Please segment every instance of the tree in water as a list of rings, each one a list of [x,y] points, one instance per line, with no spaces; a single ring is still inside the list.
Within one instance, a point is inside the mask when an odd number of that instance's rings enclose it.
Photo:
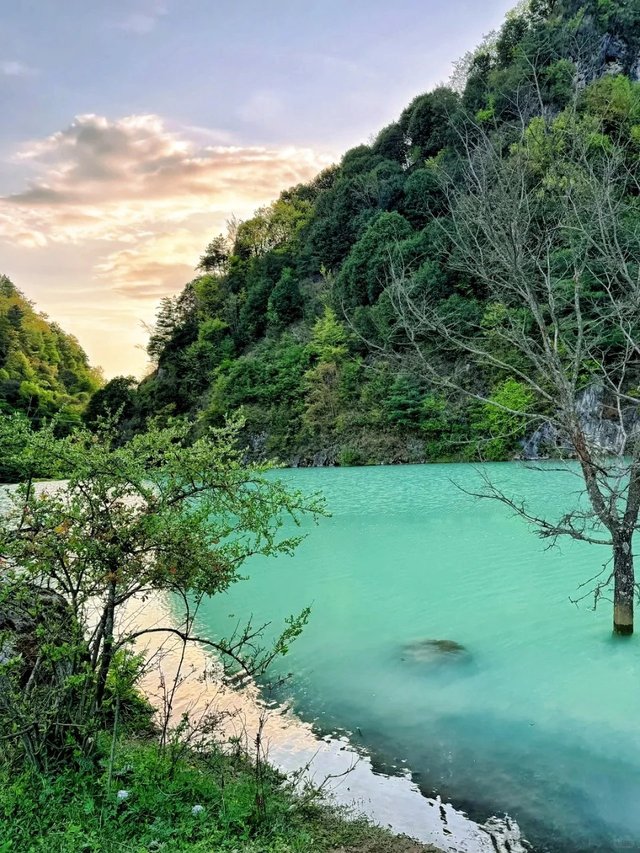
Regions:
[[[436,301],[416,281],[415,271],[392,266],[386,293],[394,305],[398,329],[408,347],[418,353],[428,380],[496,408],[505,415],[543,428],[552,441],[547,454],[575,458],[578,467],[561,463],[558,467],[581,478],[583,497],[559,519],[542,516],[523,501],[502,492],[486,475],[483,495],[503,502],[554,543],[561,536],[609,547],[612,557],[596,580],[595,598],[613,586],[613,629],[616,634],[632,635],[636,587],[632,547],[640,508],[640,420],[637,395],[640,346],[640,222],[637,199],[640,186],[640,165],[634,133],[624,134],[624,121],[610,133],[595,116],[569,109],[552,120],[540,118],[522,122],[522,131],[514,142],[513,129],[491,134],[474,122],[463,141],[464,153],[451,171],[441,169],[440,181],[447,200],[447,217],[438,220],[453,248],[450,262],[475,289],[478,312],[459,313],[455,299]],[[521,397],[491,394],[491,387],[510,378],[519,383]],[[640,93],[629,99],[629,109],[637,109]]]

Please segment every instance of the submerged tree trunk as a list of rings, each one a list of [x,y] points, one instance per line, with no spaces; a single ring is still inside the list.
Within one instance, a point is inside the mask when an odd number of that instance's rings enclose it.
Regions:
[[[613,628],[614,634],[623,635],[632,635],[634,628],[634,600],[635,588],[633,556],[631,546],[631,536],[614,540],[614,611]]]

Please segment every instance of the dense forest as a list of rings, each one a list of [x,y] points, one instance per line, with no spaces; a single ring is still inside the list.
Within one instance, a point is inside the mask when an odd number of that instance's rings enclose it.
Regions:
[[[507,459],[519,455],[527,422],[505,412],[527,408],[527,390],[513,373],[489,367],[472,372],[478,398],[445,391],[414,358],[390,303],[387,285],[394,269],[410,270],[414,284],[463,326],[471,320],[488,331],[500,323],[500,308],[489,302],[482,283],[459,268],[454,242],[448,237],[447,183],[455,182],[469,137],[500,138],[506,158],[524,126],[533,138],[540,121],[555,146],[552,159],[567,157],[561,139],[568,124],[605,144],[623,145],[637,159],[640,137],[640,4],[623,0],[533,0],[513,10],[500,30],[459,63],[451,83],[419,96],[369,144],[359,145],[309,183],[290,188],[247,221],[233,222],[204,249],[195,277],[177,297],[163,299],[148,349],[156,369],[139,386],[131,377],[117,377],[93,397],[85,417],[90,425],[109,412],[118,412],[124,437],[142,429],[150,417],[187,416],[196,433],[240,411],[245,419],[245,437],[255,455],[274,457],[293,464],[356,464],[482,458]],[[444,372],[455,370],[454,355],[434,340],[429,358]],[[502,400],[505,413],[482,400]]]
[[[69,431],[73,426],[81,423],[81,416],[91,396],[103,383],[100,374],[89,366],[86,355],[75,338],[67,334],[57,325],[35,310],[33,306],[6,276],[0,276],[0,414],[21,413],[36,427],[56,416],[61,431]]]

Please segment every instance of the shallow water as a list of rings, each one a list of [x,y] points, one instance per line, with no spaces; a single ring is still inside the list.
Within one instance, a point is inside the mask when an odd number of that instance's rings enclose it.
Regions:
[[[587,852],[640,847],[640,657],[637,639],[614,641],[610,634],[611,606],[605,601],[594,614],[588,601],[577,607],[570,602],[580,584],[601,569],[608,550],[567,541],[552,552],[500,503],[475,500],[452,485],[451,480],[468,488],[480,486],[477,469],[468,465],[417,466],[284,471],[279,476],[294,487],[325,494],[332,517],[321,521],[292,558],[253,561],[248,579],[223,596],[207,602],[200,616],[210,633],[230,631],[240,617],[277,621],[311,603],[312,621],[280,667],[294,674],[286,689],[298,713],[324,731],[349,731],[353,741],[369,751],[382,771],[408,767],[425,793],[440,793],[479,819],[508,810],[538,850]],[[567,474],[534,471],[512,464],[486,466],[494,479],[512,493],[525,496],[535,508],[561,511],[579,482]],[[467,647],[467,657],[448,656],[438,664],[412,659],[402,647],[424,638],[452,640]]]

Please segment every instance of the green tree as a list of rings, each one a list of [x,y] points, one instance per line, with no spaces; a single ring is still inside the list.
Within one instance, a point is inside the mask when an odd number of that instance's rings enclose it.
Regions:
[[[323,316],[318,319],[313,328],[312,337],[307,349],[315,362],[305,375],[306,394],[305,395],[306,405],[303,420],[311,433],[329,433],[334,430],[340,406],[341,374],[344,361],[348,352],[347,343],[347,336],[344,328],[338,321],[334,311],[330,307],[326,307]]]
[[[299,634],[308,612],[289,620],[272,649],[259,647],[259,629],[249,624],[229,639],[198,637],[193,624],[202,598],[218,594],[240,579],[243,565],[251,555],[291,554],[301,536],[281,533],[285,516],[297,523],[304,514],[321,510],[318,501],[287,490],[278,480],[266,477],[265,467],[243,464],[243,452],[236,447],[237,424],[210,433],[188,446],[189,426],[153,427],[124,446],[116,448],[109,433],[79,430],[66,439],[56,440],[51,429],[12,438],[4,434],[4,450],[24,472],[23,483],[10,495],[8,508],[0,518],[0,556],[3,566],[0,590],[0,686],[0,733],[4,749],[13,748],[17,756],[41,770],[79,754],[91,757],[96,732],[110,716],[109,684],[136,638],[153,633],[177,636],[183,643],[196,642],[218,652],[229,669],[258,673]],[[157,593],[168,593],[175,605],[174,619],[146,628],[121,617],[134,600],[140,602]],[[44,489],[34,487],[30,465],[35,458],[54,460],[68,473],[66,482]],[[17,624],[37,624],[25,648]]]
[[[446,87],[440,87],[431,92],[417,97],[402,114],[399,123],[405,134],[409,145],[413,150],[413,156],[424,160],[435,155],[454,140],[452,119],[458,108],[459,102],[457,94]]]
[[[227,239],[224,235],[220,234],[211,241],[205,249],[199,260],[198,269],[208,273],[224,274],[227,269],[230,253]]]
[[[480,448],[482,456],[488,460],[503,460],[511,457],[519,442],[525,436],[529,423],[529,418],[534,409],[535,399],[533,393],[527,385],[511,377],[499,384],[491,396],[490,401],[483,406],[482,416],[478,424],[482,434]]]
[[[373,152],[389,160],[394,160],[403,165],[405,164],[407,155],[407,141],[402,126],[397,122],[389,125],[379,132],[372,147]]]
[[[304,303],[298,280],[291,268],[287,267],[283,272],[269,297],[268,304],[268,317],[271,325],[287,326],[299,319],[302,315]]]
[[[121,422],[132,418],[135,412],[135,390],[137,386],[137,380],[132,376],[118,376],[108,382],[100,389],[93,394],[83,414],[83,420],[90,427],[97,427],[101,420],[116,420]]]
[[[412,235],[412,230],[408,222],[397,212],[385,212],[377,215],[369,224],[359,240],[353,247],[343,266],[337,281],[338,291],[349,308],[374,303],[384,288],[389,262],[389,254],[395,250],[399,242],[406,239]]]
[[[63,332],[59,326],[35,310],[33,306],[6,276],[0,276],[0,411],[7,413],[18,411],[26,412],[34,424],[39,425],[46,419],[58,414],[59,429],[65,421],[69,427],[77,422],[90,394],[100,386],[102,380],[98,372],[89,366],[87,357],[76,340]]]
[[[411,428],[416,428],[420,423],[423,412],[423,395],[414,379],[405,375],[399,375],[393,382],[385,402],[385,408],[388,419],[394,425]]]
[[[321,362],[335,361],[340,362],[347,354],[347,335],[343,325],[337,319],[335,311],[326,305],[323,315],[317,319],[313,327],[311,340],[308,346],[309,352]]]

